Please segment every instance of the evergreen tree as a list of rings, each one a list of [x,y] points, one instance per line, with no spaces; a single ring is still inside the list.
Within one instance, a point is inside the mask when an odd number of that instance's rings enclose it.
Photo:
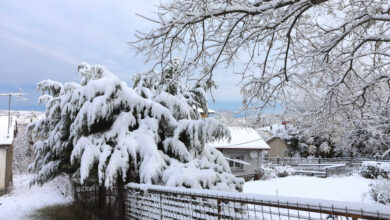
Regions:
[[[207,112],[207,105],[204,86],[198,84],[191,88],[182,84],[177,68],[181,67],[177,60],[161,74],[154,73],[138,74],[134,79],[134,89],[130,88],[125,82],[121,81],[112,73],[100,66],[79,65],[78,69],[82,83],[69,83],[63,84],[49,80],[38,83],[38,87],[43,93],[39,100],[46,104],[45,117],[30,126],[33,136],[39,140],[34,146],[36,157],[30,169],[38,172],[34,182],[41,184],[62,173],[80,178],[81,184],[89,179],[97,179],[101,186],[110,187],[119,182],[130,182],[165,185],[182,187],[237,191],[242,189],[243,180],[232,175],[228,164],[221,153],[213,148],[207,147],[206,143],[229,137],[229,133],[226,127],[214,119],[202,119],[196,109],[200,108]]]

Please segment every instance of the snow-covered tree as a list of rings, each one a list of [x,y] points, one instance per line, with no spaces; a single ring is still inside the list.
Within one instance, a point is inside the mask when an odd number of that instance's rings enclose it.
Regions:
[[[249,126],[249,122],[248,124],[247,121],[242,118],[236,118],[234,117],[232,112],[225,110],[220,110],[222,111],[217,111],[214,117],[216,119],[222,123],[228,126],[233,127],[244,127]]]
[[[42,81],[37,85],[43,93],[39,100],[46,104],[45,117],[30,126],[30,130],[38,141],[33,145],[36,157],[30,169],[38,172],[34,182],[41,184],[62,173],[80,178],[81,184],[89,179],[96,180],[102,186],[111,187],[120,181],[174,186],[181,187],[241,191],[243,180],[232,175],[228,164],[220,152],[212,148],[207,147],[206,143],[224,138],[229,138],[229,133],[225,126],[213,119],[202,119],[195,108],[200,107],[206,110],[204,86],[198,84],[191,88],[181,84],[180,76],[176,70],[180,65],[175,61],[161,73],[140,74],[135,77],[134,90],[102,66],[79,65],[78,69],[81,79],[81,83],[67,83],[63,84],[49,80]]]
[[[315,155],[317,152],[317,147],[314,145],[309,145],[308,148],[308,153],[311,155]]]
[[[327,142],[326,141],[324,142],[320,145],[319,149],[321,153],[327,154],[329,153],[331,149]]]
[[[172,57],[185,54],[184,64],[179,71],[195,80],[212,80],[214,72],[219,67],[230,67],[235,73],[242,74],[241,84],[244,108],[261,110],[269,106],[282,105],[293,110],[299,118],[297,121],[311,125],[301,127],[312,130],[314,136],[320,134],[332,139],[340,146],[344,146],[346,133],[357,128],[356,124],[362,119],[370,123],[381,114],[377,109],[389,108],[390,91],[388,86],[390,81],[390,4],[388,0],[364,0],[360,1],[342,0],[255,0],[208,1],[176,0],[163,2],[158,8],[156,19],[147,18],[158,26],[146,33],[138,32],[132,45],[150,61],[158,63],[163,67],[171,62]],[[375,128],[374,132],[381,131]],[[364,132],[372,133],[372,130]]]
[[[157,19],[149,18],[159,26],[146,33],[138,32],[132,45],[149,60],[156,60],[163,67],[171,62],[172,57],[186,53],[184,64],[180,71],[191,75],[198,73],[198,79],[212,79],[217,66],[225,64],[239,68],[236,72],[243,74],[244,83],[242,83],[245,105],[262,108],[273,103],[279,103],[291,87],[304,89],[315,88],[326,94],[322,98],[322,110],[330,108],[333,104],[355,106],[365,105],[364,99],[375,94],[371,89],[390,79],[388,75],[390,4],[387,0],[366,0],[360,1],[338,0],[260,0],[204,1],[178,0],[161,3],[157,12]]]
[[[380,102],[370,99],[366,99],[367,105],[362,108],[342,108],[330,114],[318,114],[314,98],[307,97],[303,100],[297,99],[286,108],[289,114],[294,115],[299,123],[295,128],[299,131],[294,133],[302,134],[307,137],[322,137],[335,146],[335,154],[341,156],[381,156],[390,150],[390,142],[389,135],[390,130],[389,123],[390,115],[388,111],[389,106],[384,101]],[[378,92],[378,97],[381,97]]]
[[[359,119],[361,120],[353,121],[351,129],[345,132],[345,138],[343,139],[342,146],[344,150],[348,151],[357,156],[385,156],[386,152],[389,152],[390,148],[390,115],[387,107],[383,107],[375,106],[376,109],[365,116]]]

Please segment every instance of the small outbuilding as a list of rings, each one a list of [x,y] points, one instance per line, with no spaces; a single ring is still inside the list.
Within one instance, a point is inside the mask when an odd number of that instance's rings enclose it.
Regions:
[[[253,128],[239,127],[228,127],[231,134],[231,141],[229,142],[226,140],[221,141],[212,143],[209,145],[221,151],[229,162],[231,169],[232,173],[238,176],[243,176],[250,175],[255,173],[255,169],[259,167],[261,158],[265,157],[268,153],[270,147]]]
[[[275,124],[265,127],[256,129],[257,133],[265,140],[270,147],[270,149],[268,153],[268,157],[286,157],[288,153],[288,144],[281,137],[277,136],[279,133],[283,133],[285,131],[285,127],[287,122],[285,122],[281,124]]]
[[[9,187],[12,183],[12,169],[13,149],[13,141],[16,134],[16,124],[11,121],[9,126],[9,120],[8,116],[0,116],[0,196],[6,193]]]
[[[276,136],[267,140],[267,144],[270,146],[270,150],[268,156],[269,157],[286,157],[288,153],[288,146],[284,140],[279,137],[276,137]]]

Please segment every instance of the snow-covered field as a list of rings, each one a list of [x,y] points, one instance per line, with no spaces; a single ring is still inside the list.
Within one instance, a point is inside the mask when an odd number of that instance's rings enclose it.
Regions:
[[[56,182],[50,182],[46,184],[41,187],[35,185],[30,188],[29,185],[30,181],[33,176],[32,174],[26,174],[22,175],[14,175],[14,190],[9,194],[4,196],[0,196],[0,220],[13,220],[24,219],[35,210],[42,208],[46,206],[70,203],[72,198],[62,195],[64,194],[63,189],[56,184]]]
[[[244,193],[250,193],[272,195],[286,196],[329,200],[344,201],[359,202],[376,203],[369,197],[369,185],[372,180],[364,178],[357,174],[350,176],[338,176],[325,178],[302,176],[290,176],[283,178],[276,178],[274,179],[246,182],[244,186]]]

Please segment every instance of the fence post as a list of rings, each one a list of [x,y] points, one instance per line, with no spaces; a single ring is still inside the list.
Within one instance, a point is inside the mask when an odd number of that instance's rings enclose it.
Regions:
[[[218,220],[222,219],[221,218],[221,200],[219,199],[217,199],[217,203],[218,215]]]
[[[159,194],[160,204],[160,219],[162,220],[163,218],[162,202],[161,193]]]

